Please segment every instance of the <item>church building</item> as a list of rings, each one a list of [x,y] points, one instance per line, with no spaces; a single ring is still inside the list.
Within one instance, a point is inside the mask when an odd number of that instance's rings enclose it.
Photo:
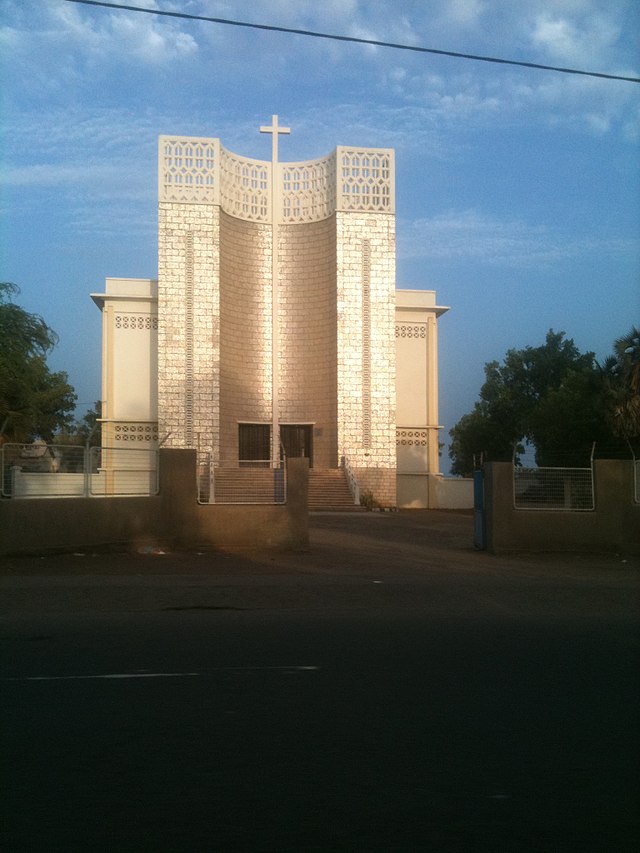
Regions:
[[[431,506],[432,478],[439,478],[437,319],[447,308],[437,306],[433,290],[396,290],[394,150],[340,146],[327,156],[301,162],[281,162],[277,153],[280,136],[289,132],[275,117],[260,131],[271,135],[271,161],[256,160],[229,152],[216,138],[159,137],[159,175],[158,280],[107,278],[105,292],[91,295],[103,313],[102,443],[104,447],[163,446],[193,448],[209,456],[214,467],[278,463],[283,456],[306,456],[313,471],[346,468],[362,494],[367,493],[381,506]]]

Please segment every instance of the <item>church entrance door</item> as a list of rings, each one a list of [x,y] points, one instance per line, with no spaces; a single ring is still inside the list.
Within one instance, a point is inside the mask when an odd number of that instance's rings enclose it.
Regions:
[[[313,426],[309,424],[298,425],[294,424],[280,424],[280,437],[286,456],[294,458],[299,457],[306,457],[309,461],[309,467],[312,467],[313,455],[312,440],[313,442]]]

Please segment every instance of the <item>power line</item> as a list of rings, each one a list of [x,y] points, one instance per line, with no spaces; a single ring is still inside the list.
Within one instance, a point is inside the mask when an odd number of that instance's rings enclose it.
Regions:
[[[125,11],[138,12],[166,17],[205,22],[275,32],[298,35],[315,38],[345,42],[452,57],[462,59],[485,62],[599,78],[636,83],[640,83],[640,78],[542,64],[446,50],[376,40],[266,24],[260,24],[222,18],[134,6],[99,0],[65,0],[68,2],[98,7],[102,7]]]

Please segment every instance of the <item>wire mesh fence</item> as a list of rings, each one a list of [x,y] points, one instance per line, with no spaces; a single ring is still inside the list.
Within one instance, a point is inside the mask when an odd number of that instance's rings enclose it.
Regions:
[[[534,468],[514,467],[514,508],[519,509],[533,509],[576,511],[590,511],[595,508],[594,493],[594,481],[592,468]]]
[[[80,445],[70,445],[48,444],[42,441],[37,441],[31,444],[4,444],[0,450],[0,455],[2,470],[2,496],[7,497],[54,497],[83,496],[86,491],[86,448]]]
[[[58,445],[35,441],[32,445],[6,444],[0,448],[1,484],[2,496],[13,498],[139,496],[158,494],[158,455],[156,449],[88,447],[77,445]]]
[[[283,462],[275,463],[265,460],[213,461],[209,453],[198,454],[197,471],[198,501],[205,504],[285,504],[287,499],[287,489],[286,466]]]

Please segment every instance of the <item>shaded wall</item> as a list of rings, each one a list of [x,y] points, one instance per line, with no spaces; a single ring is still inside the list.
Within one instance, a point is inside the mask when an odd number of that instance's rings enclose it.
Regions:
[[[284,423],[314,423],[313,464],[317,467],[336,467],[338,463],[337,428],[337,313],[336,290],[336,241],[335,215],[319,222],[280,226],[279,264],[280,342],[280,420]]]
[[[270,423],[272,418],[271,354],[271,226],[245,221],[220,212],[220,444],[222,460],[238,460],[238,422]]]
[[[171,547],[201,547],[263,549],[295,549],[308,547],[308,465],[305,459],[291,459],[288,464],[288,501],[286,505],[245,505],[241,506],[199,505],[196,499],[196,451],[191,450],[161,448],[160,453],[160,494],[152,497],[99,498],[15,499],[0,500],[0,555],[36,553],[50,551],[69,551],[84,547],[137,546],[155,542]]]
[[[523,510],[513,508],[513,466],[509,463],[492,462],[485,465],[485,493],[487,549],[497,553],[507,551],[576,551],[640,553],[640,504],[634,502],[633,462],[624,460],[595,460],[594,466],[595,511],[555,511],[531,509]]]
[[[322,467],[337,466],[337,413],[335,215],[322,221],[281,226],[278,246],[280,351],[279,419],[282,423],[314,424],[314,463]],[[238,422],[272,423],[271,350],[272,297],[271,226],[243,220],[220,212],[220,382],[221,459],[238,459]]]
[[[399,508],[408,509],[473,509],[473,479],[446,477],[440,474],[418,473],[407,473],[399,471],[397,475],[397,504]]]

